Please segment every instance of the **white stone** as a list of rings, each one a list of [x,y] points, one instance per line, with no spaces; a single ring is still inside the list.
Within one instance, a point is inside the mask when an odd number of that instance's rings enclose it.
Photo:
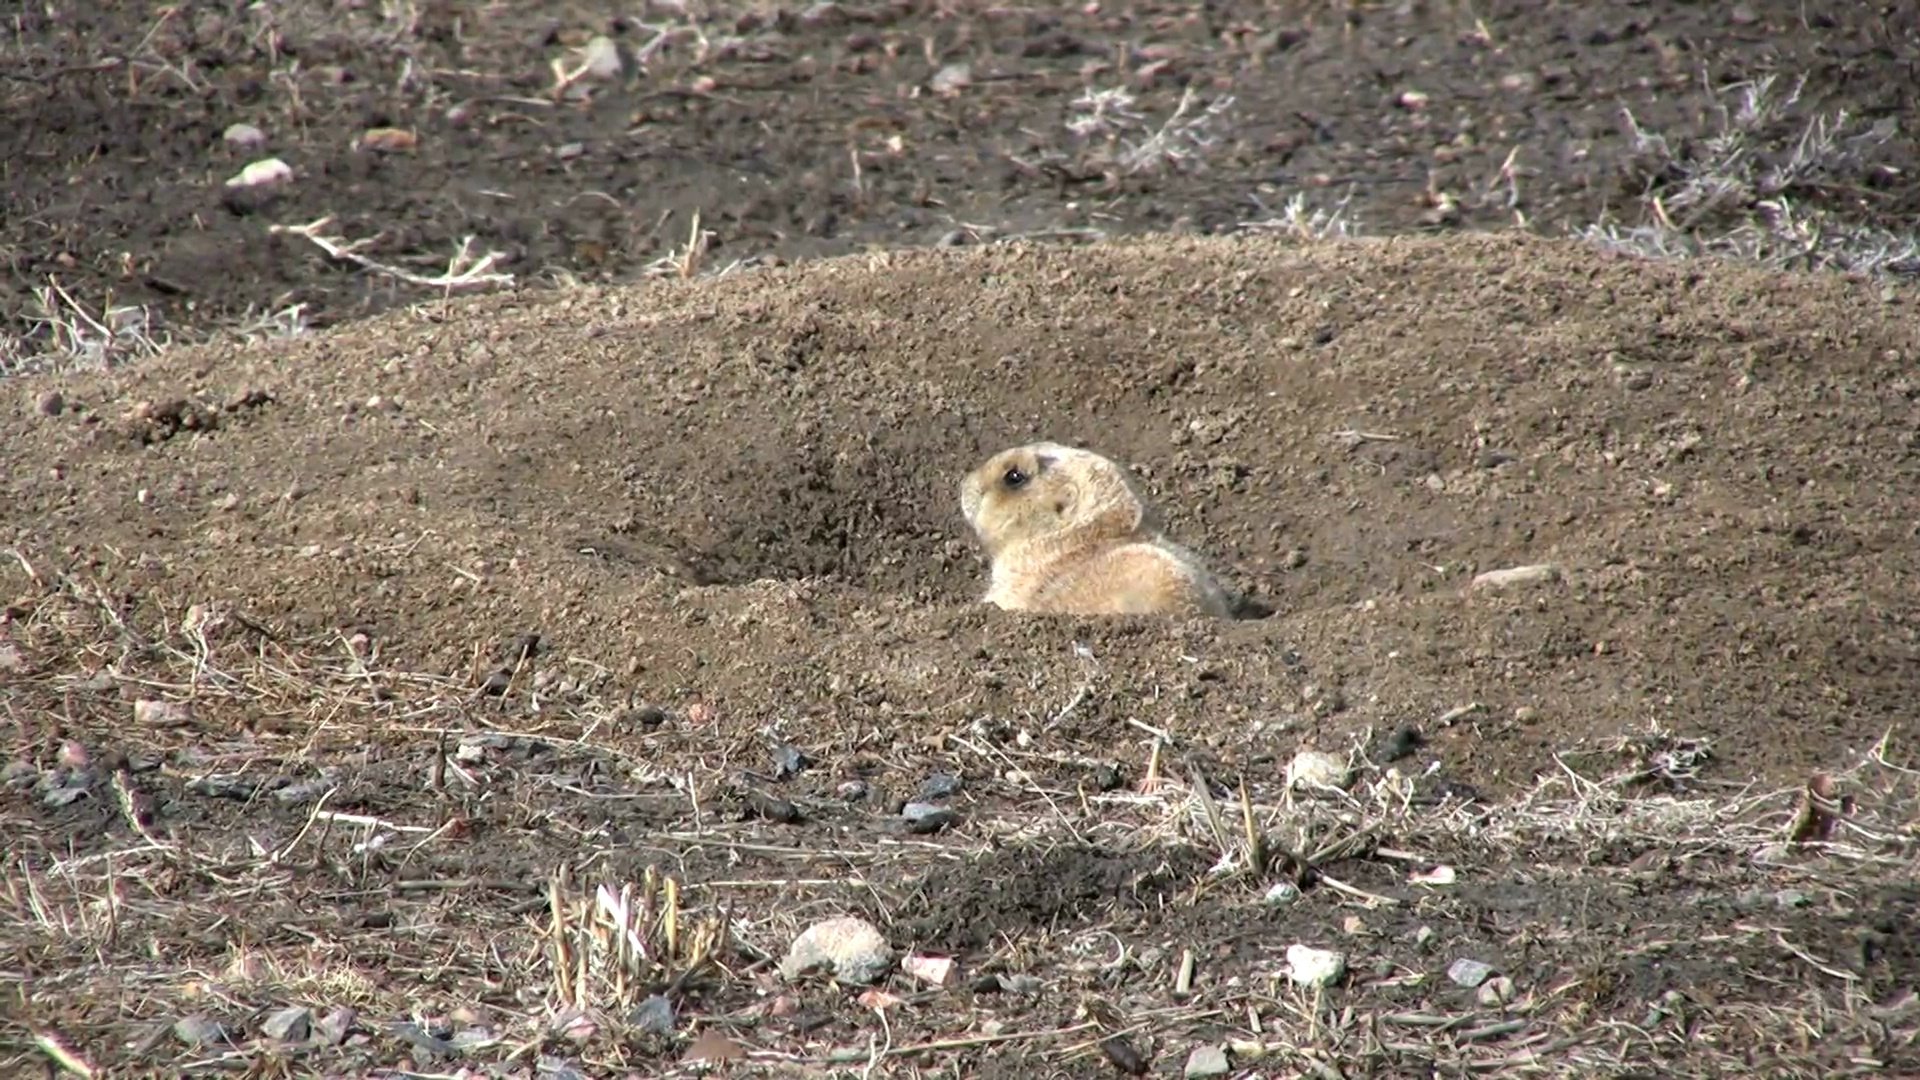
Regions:
[[[1287,775],[1289,787],[1306,786],[1344,790],[1349,780],[1350,773],[1345,760],[1332,754],[1312,749],[1304,749],[1297,753],[1288,766]]]
[[[1561,568],[1552,564],[1537,564],[1482,572],[1471,581],[1471,589],[1498,589],[1516,586],[1540,584],[1557,580],[1561,577]]]
[[[1226,1075],[1230,1070],[1230,1065],[1223,1047],[1215,1045],[1203,1045],[1194,1049],[1190,1054],[1184,1068],[1184,1076],[1189,1080],[1197,1080]]]
[[[1345,955],[1337,951],[1319,949],[1302,944],[1289,945],[1286,956],[1289,967],[1289,978],[1296,984],[1309,989],[1328,986],[1339,979],[1345,972],[1346,962]]]
[[[796,937],[781,965],[781,973],[789,979],[796,979],[811,968],[824,967],[840,980],[861,985],[871,984],[883,976],[893,963],[892,950],[883,934],[868,921],[852,916],[843,916],[815,923]]]
[[[228,187],[253,187],[290,182],[293,178],[293,173],[290,167],[278,158],[267,158],[249,164],[238,174],[226,181]]]

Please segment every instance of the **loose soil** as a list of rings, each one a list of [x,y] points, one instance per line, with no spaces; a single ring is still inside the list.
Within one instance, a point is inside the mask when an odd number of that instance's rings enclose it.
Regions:
[[[940,1068],[1109,1069],[1098,1057],[1050,1058],[1100,1030],[1123,1030],[1171,1069],[1190,1039],[1230,1037],[1246,1007],[1291,1008],[1269,979],[1293,940],[1350,948],[1368,1009],[1474,1011],[1472,992],[1430,981],[1461,953],[1492,963],[1529,993],[1515,1046],[1343,1040],[1329,1053],[1392,1073],[1545,1052],[1571,1070],[1607,1024],[1707,1000],[1721,1038],[1776,1037],[1783,980],[1824,1003],[1895,1008],[1911,988],[1910,804],[1856,774],[1848,783],[1894,877],[1779,855],[1797,786],[1914,742],[1920,502],[1920,325],[1911,298],[1872,282],[1603,257],[1585,244],[1512,235],[1367,241],[1154,238],[1077,249],[1031,244],[863,256],[700,280],[433,303],[295,342],[177,350],[115,374],[26,379],[5,414],[7,534],[17,781],[9,813],[32,871],[76,898],[146,826],[169,872],[139,887],[205,905],[188,926],[147,926],[155,944],[218,966],[251,949],[325,971],[416,923],[481,968],[441,986],[436,1016],[469,1002],[525,1011],[547,978],[515,965],[486,977],[489,939],[537,969],[545,880],[637,880],[652,866],[738,914],[739,962],[779,954],[799,919],[853,910],[888,928],[897,945],[957,955],[969,971],[1050,979],[1040,997],[973,1007],[954,995],[910,999],[894,1037],[929,1042],[982,1023],[1074,1030],[1053,1043],[957,1046]],[[1034,436],[1090,445],[1136,465],[1172,528],[1271,614],[1232,621],[1020,616],[977,604],[984,571],[957,515],[958,473],[994,448]],[[871,1029],[846,990],[789,993],[738,969],[685,1007],[773,1057],[859,1043]],[[35,1013],[113,1055],[112,1034],[195,1006],[185,989],[138,1006],[51,992],[68,939],[55,934],[27,974]],[[1210,875],[1239,832],[1241,787],[1289,852],[1272,869],[1307,889],[1298,910],[1259,908],[1270,875]],[[1347,815],[1282,786],[1301,747],[1353,753],[1368,792]],[[1880,1067],[1911,1050],[1833,1023],[1826,1049],[1753,1052],[1781,1069]],[[234,1002],[330,1005],[325,974],[221,980]],[[947,831],[916,836],[893,814],[936,773],[960,780]],[[602,1067],[677,1054],[625,1038],[579,1051]],[[390,1014],[338,1054],[391,1064]],[[78,752],[95,764],[89,799],[48,801]],[[1088,996],[1157,1020],[1084,1028]],[[1166,996],[1188,950],[1212,988],[1198,998]],[[1547,563],[1553,578],[1476,588],[1481,572]],[[1623,1060],[1704,1066],[1691,1042]],[[1457,866],[1458,889],[1409,884],[1435,862]],[[1226,831],[1206,827],[1193,785],[1209,789]],[[384,822],[400,851],[355,851]],[[313,835],[320,796],[346,833]],[[399,959],[377,977],[424,991]],[[260,852],[315,846],[283,866]]]
[[[1860,175],[1804,178],[1781,191],[1797,209],[1907,232],[1920,210],[1910,118],[1920,109],[1920,4],[1749,0],[1732,13],[1712,4],[1471,3],[1112,3],[1023,7],[944,3],[478,4],[462,0],[378,4],[311,0],[288,4],[31,4],[0,38],[0,345],[29,356],[46,344],[49,283],[123,334],[194,340],[216,331],[267,333],[329,325],[418,300],[423,290],[329,257],[307,240],[268,229],[332,219],[327,235],[412,274],[442,274],[466,237],[525,285],[632,280],[684,248],[698,213],[710,267],[1020,234],[1070,236],[1229,231],[1274,217],[1295,193],[1376,233],[1525,226],[1555,235],[1609,218],[1638,223],[1669,176],[1631,155],[1633,121],[1681,150],[1722,129],[1739,96],[1706,91],[1773,76],[1775,100],[1799,84],[1801,105],[1754,140],[1788,155],[1811,120],[1843,110],[1860,129],[1888,120],[1894,131]],[[578,68],[577,48],[597,33],[619,42],[630,74],[556,96],[553,62]],[[1131,118],[1076,135],[1082,95],[1110,88],[1132,93]],[[223,184],[250,161],[274,156],[293,168],[295,181],[266,193],[232,194]],[[1137,170],[1124,155],[1174,117],[1187,90],[1195,96],[1169,142],[1181,159],[1151,153]],[[411,149],[383,152],[365,133],[389,125],[418,137]],[[238,122],[265,135],[258,149],[230,148],[222,134]],[[1214,104],[1226,108],[1189,139],[1179,131]]]
[[[1194,1045],[1227,1042],[1254,1075],[1897,1075],[1920,1072],[1915,816],[1912,687],[1920,684],[1920,315],[1908,285],[1629,259],[1518,232],[1312,243],[1232,232],[1302,190],[1381,232],[1574,227],[1639,206],[1619,109],[1678,141],[1711,126],[1701,79],[1807,75],[1807,100],[1870,118],[1913,115],[1913,5],[1677,5],[1123,6],[960,13],[930,5],[650,10],[649,25],[690,26],[629,81],[556,103],[546,62],[600,30],[642,48],[656,33],[595,5],[485,10],[446,4],[36,10],[8,28],[0,123],[4,333],[42,344],[34,292],[53,278],[84,304],[145,304],[181,340],[248,327],[295,304],[324,335],[174,349],[120,368],[0,382],[0,828],[9,838],[0,902],[0,1069],[43,1069],[57,1051],[117,1070],[692,1075],[684,1056],[710,1034],[751,1052],[735,1073],[1014,1076],[1177,1075]],[[1236,622],[1017,616],[978,605],[984,569],[957,513],[959,474],[993,449],[1038,436],[1087,445],[1134,465],[1179,538],[1257,603]],[[652,872],[677,881],[689,928],[724,911],[730,937],[710,966],[673,985],[674,1033],[648,1034],[632,1007],[673,980],[656,971],[593,987],[584,1019],[560,1010],[553,909]],[[1064,127],[1087,86],[1129,85],[1156,126],[1187,87],[1236,102],[1198,169],[1125,170]],[[937,991],[894,973],[884,1023],[854,989],[771,970],[800,925],[844,912],[872,919],[898,948],[956,956],[960,983]],[[378,260],[433,275],[468,234],[530,288],[448,300],[265,230],[327,216]],[[256,123],[297,179],[268,198],[222,198],[230,122]],[[1814,771],[1838,773],[1852,813],[1830,846],[1783,843]],[[1866,224],[1899,225],[1920,200],[1898,184],[1795,196]],[[1351,755],[1360,773],[1343,796],[1287,788],[1287,764],[1303,746]],[[1346,951],[1350,971],[1316,998],[1283,974],[1293,942]],[[946,830],[913,833],[898,811],[937,776],[958,781]],[[698,281],[669,272],[695,211],[712,234]],[[315,1040],[265,1040],[261,1024],[290,1005],[314,1009]],[[1462,956],[1513,980],[1504,1003],[1446,977]],[[369,126],[416,130],[411,153],[354,149]],[[1552,565],[1533,583],[1475,588],[1482,571]],[[1243,790],[1268,858],[1246,866]],[[929,80],[963,60],[973,82],[949,97]],[[1517,146],[1521,203],[1497,176]]]

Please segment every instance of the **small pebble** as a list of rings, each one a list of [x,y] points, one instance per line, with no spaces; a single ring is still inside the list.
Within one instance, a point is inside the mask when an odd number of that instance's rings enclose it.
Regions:
[[[1517,586],[1540,584],[1558,580],[1561,575],[1560,568],[1551,564],[1538,564],[1483,572],[1472,579],[1470,587],[1474,589],[1498,589]]]
[[[1331,985],[1344,974],[1346,966],[1345,956],[1338,951],[1317,949],[1303,944],[1293,944],[1288,947],[1286,956],[1289,967],[1289,978],[1296,984],[1309,989]]]
[[[662,994],[653,994],[643,1001],[630,1012],[628,1022],[641,1033],[664,1036],[672,1034],[675,1028],[675,1014],[670,1000]]]
[[[318,1032],[324,1042],[334,1046],[342,1043],[353,1028],[357,1017],[355,1010],[343,1007],[331,1011],[319,1021]]]
[[[936,94],[942,96],[952,96],[961,92],[973,83],[970,66],[965,63],[953,63],[943,67],[933,75],[929,82],[929,88]]]
[[[958,813],[948,807],[926,802],[910,802],[902,808],[901,815],[906,821],[909,832],[923,834],[936,832],[955,824],[959,819]]]
[[[134,724],[147,728],[181,726],[191,721],[190,709],[185,704],[156,699],[142,699],[135,702],[133,710]]]
[[[1227,1075],[1231,1067],[1223,1048],[1217,1045],[1198,1046],[1190,1053],[1184,1068],[1183,1075],[1190,1080]]]
[[[275,1041],[286,1043],[299,1043],[307,1041],[311,1032],[312,1012],[303,1006],[292,1006],[277,1011],[268,1016],[261,1024],[261,1032]]]
[[[418,145],[418,136],[412,130],[390,127],[369,128],[360,136],[359,144],[364,149],[390,153],[411,151]]]
[[[177,1040],[189,1046],[200,1047],[208,1046],[228,1040],[227,1032],[220,1023],[202,1014],[195,1014],[180,1019],[173,1025],[172,1032]]]
[[[797,775],[812,763],[805,753],[797,747],[784,743],[775,746],[773,752],[774,767],[773,774],[776,779],[784,779]]]
[[[225,181],[228,188],[256,188],[272,186],[288,182],[293,179],[293,172],[286,163],[275,157],[251,162],[237,174]]]
[[[946,773],[937,773],[928,777],[922,784],[918,793],[918,799],[929,800],[948,797],[961,790],[962,782],[959,778]]]
[[[1493,967],[1483,962],[1467,958],[1459,958],[1451,964],[1447,972],[1449,979],[1458,985],[1471,989],[1479,986],[1493,973]]]
[[[892,950],[886,939],[877,928],[865,920],[854,916],[842,916],[813,924],[796,937],[780,966],[781,973],[788,979],[796,979],[811,969],[824,968],[842,981],[863,985],[871,984],[883,976],[893,965]]]
[[[64,412],[66,405],[64,397],[58,390],[52,390],[39,395],[36,401],[36,409],[39,414],[49,417],[57,417]]]
[[[223,133],[223,141],[230,147],[236,150],[249,153],[257,150],[265,144],[266,134],[255,125],[242,122],[237,122],[228,126]]]
[[[615,79],[622,75],[624,65],[620,50],[616,42],[604,35],[597,35],[586,43],[582,50],[582,58],[588,76],[599,79]]]
[[[1103,1053],[1116,1069],[1127,1075],[1143,1075],[1148,1071],[1149,1065],[1145,1057],[1123,1036],[1113,1035],[1101,1041],[1100,1046]]]
[[[951,985],[957,974],[955,962],[949,957],[917,955],[909,955],[901,961],[901,970],[911,977],[934,987],[945,987]]]
[[[484,1026],[476,1026],[461,1029],[452,1033],[448,1038],[448,1042],[460,1053],[469,1055],[477,1051],[496,1045],[500,1042],[500,1036],[491,1029]]]
[[[1297,885],[1290,881],[1279,881],[1270,886],[1264,895],[1263,899],[1265,903],[1271,906],[1287,906],[1298,900],[1301,894]]]
[[[1495,976],[1479,987],[1476,997],[1480,1006],[1491,1008],[1504,1005],[1512,1001],[1515,993],[1515,986],[1510,978],[1503,976]]]
[[[1289,787],[1305,786],[1344,789],[1349,781],[1349,771],[1343,759],[1322,751],[1307,749],[1297,753],[1288,766],[1287,776]]]

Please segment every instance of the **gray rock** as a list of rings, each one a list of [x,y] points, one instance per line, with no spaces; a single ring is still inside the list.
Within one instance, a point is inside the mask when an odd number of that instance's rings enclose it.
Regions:
[[[1273,884],[1265,893],[1263,899],[1266,904],[1277,907],[1289,905],[1298,900],[1301,894],[1299,888],[1292,882],[1283,880]]]
[[[1470,989],[1478,987],[1493,973],[1493,967],[1483,962],[1467,958],[1459,958],[1451,964],[1447,972],[1449,979],[1458,985]]]
[[[203,1047],[229,1041],[228,1033],[222,1024],[202,1014],[195,1014],[177,1019],[172,1029],[175,1038],[188,1046]]]
[[[1504,976],[1496,976],[1486,981],[1477,991],[1477,1001],[1483,1007],[1492,1008],[1502,1006],[1513,1000],[1516,990],[1512,980]]]
[[[499,1035],[487,1026],[474,1026],[459,1029],[451,1034],[447,1041],[463,1054],[469,1055],[497,1044],[501,1041]]]
[[[921,785],[917,797],[922,800],[933,800],[948,797],[960,791],[963,785],[958,777],[944,773],[936,773],[929,776]]]
[[[48,786],[41,797],[43,804],[50,808],[62,808],[89,794],[94,779],[91,773],[85,770],[77,770],[71,774],[60,778],[60,784]]]
[[[393,1022],[386,1026],[387,1034],[410,1044],[416,1052],[435,1058],[444,1058],[453,1056],[457,1049],[449,1042],[432,1034],[421,1025],[415,1022]]]
[[[303,1006],[291,1006],[277,1011],[267,1017],[261,1024],[262,1033],[276,1041],[290,1043],[306,1042],[311,1033],[312,1012]]]
[[[674,1010],[669,999],[660,994],[653,994],[629,1012],[628,1021],[636,1030],[649,1034],[665,1036],[673,1033],[676,1022]]]
[[[330,1045],[338,1045],[344,1041],[354,1025],[357,1018],[355,1010],[343,1007],[331,1011],[319,1021],[318,1031],[322,1039]]]
[[[257,150],[265,144],[266,136],[262,130],[251,124],[239,122],[228,126],[223,133],[223,141],[229,146],[239,151],[250,152]]]
[[[842,981],[862,985],[872,984],[887,973],[894,961],[891,947],[880,931],[865,920],[852,916],[842,916],[814,924],[797,936],[780,966],[782,974],[789,979],[795,979],[812,969],[825,969]]]
[[[1006,974],[999,977],[1000,986],[1007,992],[1028,995],[1036,995],[1044,989],[1044,983],[1040,978],[1027,974]]]
[[[1534,564],[1486,571],[1479,574],[1468,583],[1471,590],[1493,590],[1544,584],[1559,581],[1563,575],[1561,568],[1553,564]]]
[[[551,1055],[542,1055],[536,1065],[536,1074],[546,1080],[587,1080],[586,1075],[566,1060]]]
[[[906,821],[909,832],[924,834],[937,832],[958,822],[959,814],[950,808],[931,802],[909,802],[902,808],[901,815]]]
[[[1231,1067],[1224,1049],[1216,1045],[1206,1045],[1195,1048],[1190,1054],[1185,1065],[1183,1075],[1190,1080],[1227,1075]]]
[[[1299,943],[1288,945],[1286,955],[1289,968],[1289,977],[1295,984],[1309,989],[1327,987],[1337,982],[1346,973],[1346,957],[1341,951],[1320,949]]]
[[[774,779],[785,779],[802,773],[812,762],[803,751],[791,744],[781,743],[772,748]]]

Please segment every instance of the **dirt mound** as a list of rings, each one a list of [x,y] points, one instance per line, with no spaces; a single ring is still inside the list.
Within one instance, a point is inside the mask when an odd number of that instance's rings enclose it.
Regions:
[[[876,255],[704,280],[426,305],[322,336],[262,348],[178,350],[122,373],[10,384],[0,438],[0,704],[10,747],[0,822],[22,852],[0,900],[29,980],[20,1015],[94,1061],[181,1062],[219,1039],[356,1074],[407,1062],[511,1062],[524,1044],[649,1070],[729,1033],[765,1064],[868,1060],[873,1014],[844,987],[776,984],[764,971],[806,919],[857,910],[901,948],[954,952],[966,981],[936,994],[895,975],[891,1053],[1004,1076],[1178,1060],[1200,1038],[1303,1066],[1323,1035],[1356,1075],[1588,1070],[1601,1052],[1683,1074],[1746,1065],[1859,1076],[1911,1064],[1911,972],[1893,929],[1911,905],[1910,776],[1866,751],[1914,737],[1920,320],[1906,294],[1843,279],[1621,261],[1574,244],[1514,237],[1317,244],[1219,238]],[[985,575],[957,509],[959,475],[993,448],[1036,437],[1085,444],[1135,464],[1173,530],[1273,613],[1231,622],[1022,616],[979,605]],[[683,891],[682,944],[729,926],[715,964],[599,977],[590,889],[669,875]],[[1358,1025],[1339,1036],[1274,1001],[1290,942],[1347,949],[1350,973],[1325,1004]],[[1780,843],[1811,768],[1839,769],[1853,819],[1819,852]],[[1286,765],[1301,746],[1355,751],[1365,782],[1329,800],[1287,788]],[[916,833],[898,811],[938,774],[945,830]],[[656,991],[683,1012],[670,1037],[642,1020]],[[1619,1024],[1674,1030],[1674,1038],[1617,1050]],[[1446,976],[1456,958],[1502,973],[1482,988]]]
[[[525,631],[635,700],[715,703],[737,731],[783,723],[789,739],[853,727],[910,740],[992,717],[1052,716],[1082,684],[1094,689],[1060,726],[1067,737],[1113,739],[1138,719],[1194,739],[1290,752],[1301,739],[1335,747],[1360,730],[1418,726],[1449,773],[1492,789],[1528,778],[1573,739],[1659,727],[1712,738],[1715,776],[1783,781],[1909,725],[1920,643],[1911,593],[1920,509],[1912,305],[1850,282],[1606,260],[1570,243],[1490,238],[1295,247],[1268,241],[1189,241],[869,256],[718,281],[420,307],[328,336],[256,350],[184,351],[119,377],[70,379],[61,415],[42,415],[43,380],[16,387],[6,441],[6,533],[32,557],[88,567],[148,599],[173,606],[218,601],[287,632],[366,632],[390,665],[479,679],[481,660]],[[1226,625],[1010,617],[973,605],[984,572],[959,523],[955,489],[960,470],[994,448],[1036,436],[1086,444],[1136,464],[1181,537],[1278,614]],[[1552,563],[1558,576],[1530,585],[1472,589],[1480,571]]]

